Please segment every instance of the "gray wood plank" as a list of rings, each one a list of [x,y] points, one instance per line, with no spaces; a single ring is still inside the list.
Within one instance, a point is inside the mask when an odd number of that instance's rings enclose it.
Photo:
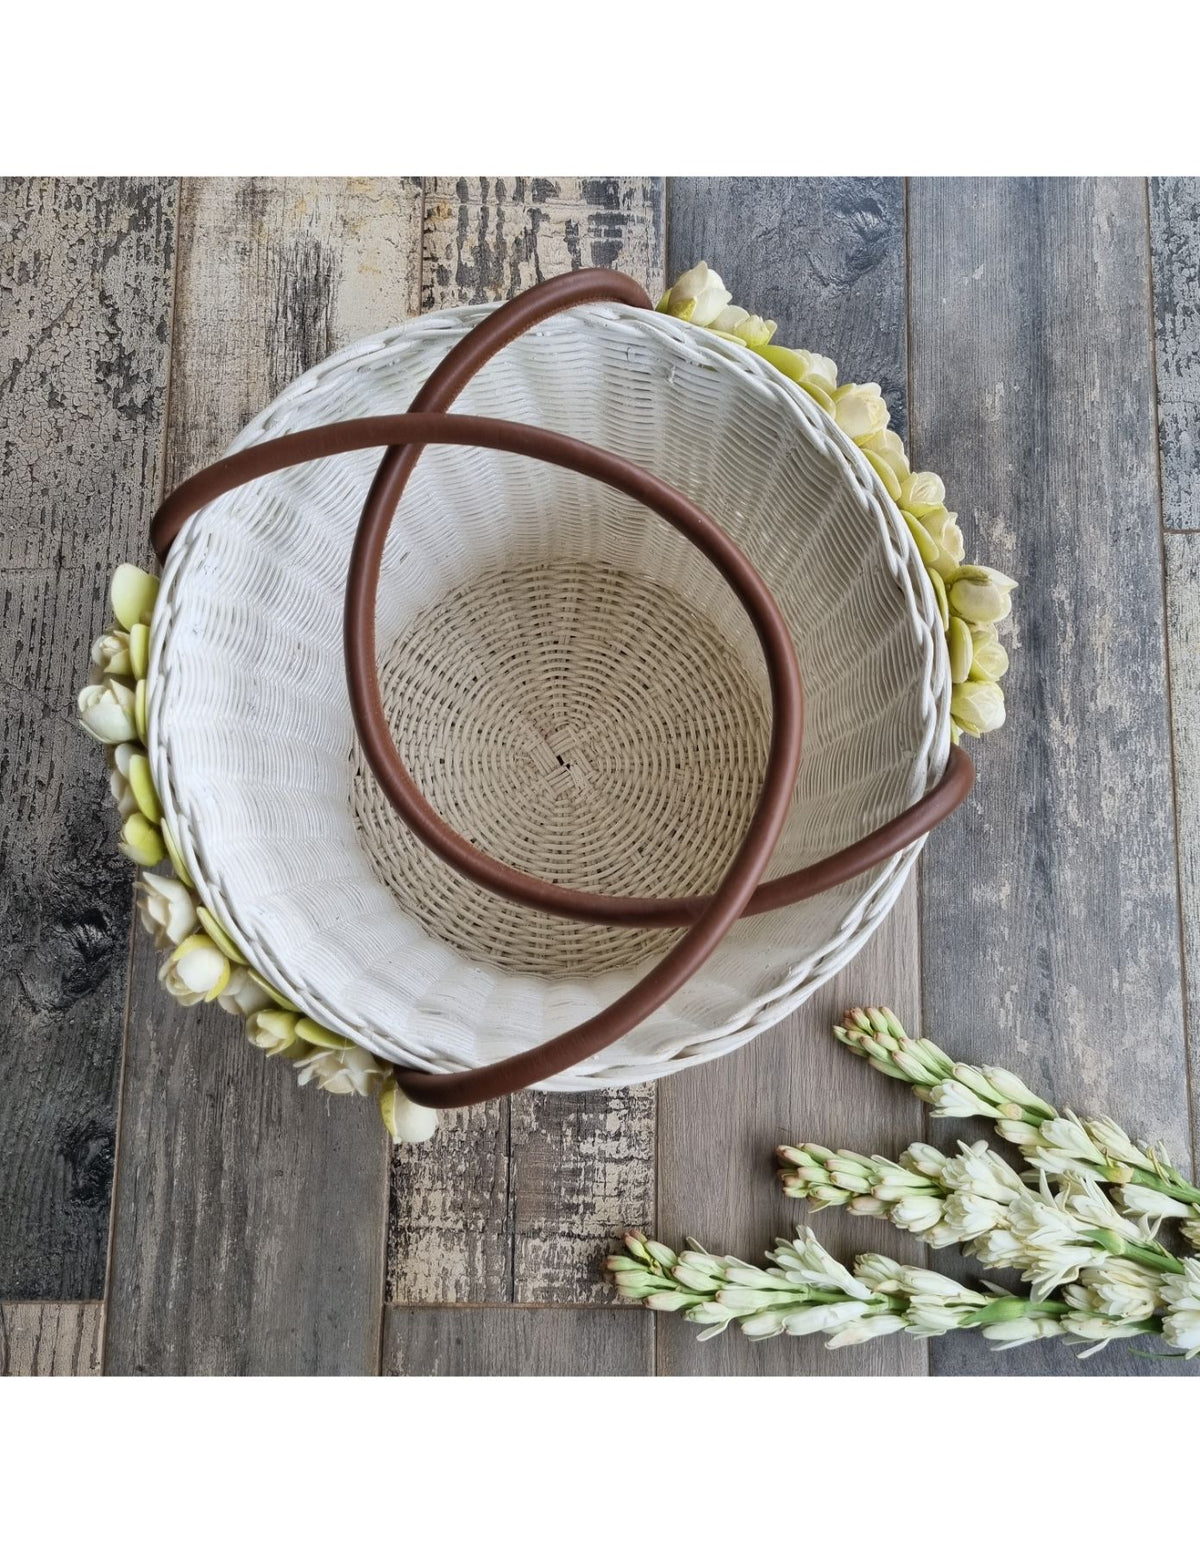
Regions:
[[[785,1022],[730,1057],[681,1074],[659,1086],[659,1236],[675,1245],[692,1234],[712,1249],[758,1262],[777,1235],[790,1234],[797,1219],[809,1221],[834,1252],[842,1256],[877,1248],[914,1261],[921,1248],[886,1225],[827,1213],[808,1220],[804,1206],[784,1198],[775,1183],[773,1149],[780,1142],[816,1141],[834,1147],[897,1151],[922,1133],[921,1107],[903,1091],[890,1088],[836,1046],[828,1031],[848,1002],[883,1000],[915,1023],[919,1000],[916,890],[911,881],[894,911],[857,960]],[[906,375],[903,188],[896,179],[672,179],[668,207],[670,277],[704,257],[718,270],[737,302],[779,321],[779,342],[828,353],[850,381],[878,381],[886,392],[896,429],[903,434]],[[698,1345],[694,1329],[672,1315],[659,1318],[659,1372],[673,1374],[925,1373],[925,1346],[899,1337],[829,1353],[815,1340],[781,1340],[751,1345],[734,1332]]]
[[[578,1095],[525,1094],[458,1115],[429,1146],[393,1157],[388,1298],[413,1304],[452,1301],[606,1301],[612,1296],[598,1277],[598,1262],[610,1240],[627,1223],[648,1223],[653,1215],[654,1091],[643,1088]],[[546,277],[582,266],[619,267],[656,292],[663,280],[663,201],[661,181],[636,179],[437,178],[426,181],[422,301],[425,310],[506,298]]]
[[[1200,177],[1151,178],[1149,186],[1151,252],[1155,314],[1158,411],[1164,521],[1169,529],[1200,530]]]
[[[89,643],[107,622],[107,584],[115,563],[144,555],[146,527],[158,484],[170,322],[176,186],[159,180],[0,180],[0,958],[0,1128],[6,1164],[0,1174],[0,1297],[19,1300],[99,1298],[104,1286],[131,907],[131,870],[117,855],[102,752],[75,723],[75,695],[87,678]]]
[[[925,851],[922,931],[925,1032],[964,1058],[1008,1065],[1062,1106],[1114,1112],[1132,1133],[1164,1140],[1174,1157],[1190,1160],[1165,663],[1144,187],[1139,182],[1076,180],[917,181],[910,187],[912,438],[919,464],[939,470],[955,493],[969,549],[1019,579],[1007,726],[977,745],[977,793],[935,836]],[[1045,1344],[993,1356],[967,1337],[933,1345],[935,1373],[1076,1373],[1076,1359]],[[1132,1373],[1144,1366],[1126,1351],[1111,1349],[1089,1362],[1087,1373]]]
[[[633,1376],[653,1373],[654,1328],[651,1314],[640,1309],[489,1306],[433,1309],[389,1306],[385,1313],[383,1372],[395,1376]]]
[[[373,1105],[296,1087],[294,1071],[249,1047],[236,1020],[218,1009],[182,1010],[156,984],[157,957],[146,935],[136,934],[127,1042],[106,1360],[109,1373],[375,1373],[378,1361],[387,1185],[387,1141]],[[242,423],[298,373],[355,337],[415,312],[419,301],[421,190],[415,179],[379,181],[312,180],[188,181],[183,188],[167,478],[173,483],[215,457]]]
[[[1193,1159],[1200,1165],[1200,1110],[1196,1095],[1196,1080],[1200,1070],[1200,534],[1169,534],[1165,536],[1169,658],[1171,674],[1171,702],[1175,765],[1176,824],[1183,930],[1187,1024],[1190,1036],[1190,1069],[1192,1077],[1192,1127]]]
[[[103,1305],[99,1302],[0,1302],[0,1377],[100,1376],[101,1371],[101,1347],[103,1324]]]

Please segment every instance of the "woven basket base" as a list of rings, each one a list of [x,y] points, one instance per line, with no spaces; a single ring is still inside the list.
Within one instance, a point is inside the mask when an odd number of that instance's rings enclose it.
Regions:
[[[560,884],[613,894],[680,895],[710,890],[724,873],[749,822],[764,770],[769,722],[762,692],[715,626],[673,590],[599,562],[558,562],[485,573],[418,616],[380,662],[381,687],[396,747],[427,799],[460,834],[506,863]],[[500,899],[457,874],[416,840],[388,804],[356,744],[351,757],[352,804],[363,846],[378,876],[404,908],[434,934],[476,959],[534,975],[587,975],[629,966],[665,950],[675,933],[607,928],[561,920]]]

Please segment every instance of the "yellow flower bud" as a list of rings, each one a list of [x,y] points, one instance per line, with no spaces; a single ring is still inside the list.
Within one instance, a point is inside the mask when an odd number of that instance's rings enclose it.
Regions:
[[[951,676],[952,682],[956,684],[966,681],[970,672],[973,654],[973,647],[970,631],[965,621],[956,616],[951,616],[947,633],[947,642]]]
[[[927,573],[935,595],[937,602],[943,630],[948,630],[951,618],[945,584],[939,573],[933,569],[929,569]]]
[[[869,448],[863,447],[862,451],[883,484],[889,496],[893,501],[898,502],[900,495],[900,480],[891,465],[880,456]]]
[[[245,966],[247,962],[225,929],[211,912],[201,904],[197,909],[199,919],[206,933],[228,958],[236,964]]]
[[[195,889],[194,882],[180,852],[176,841],[165,817],[161,825],[162,838],[166,854],[177,877],[182,883],[190,889]]]
[[[860,447],[871,452],[888,463],[895,473],[900,483],[909,475],[909,464],[900,436],[892,430],[886,428],[859,443]]]
[[[299,1057],[307,1052],[305,1045],[296,1035],[297,1015],[275,1008],[267,1008],[252,1013],[245,1023],[246,1034],[251,1043],[271,1056]]]
[[[98,637],[91,648],[91,661],[97,668],[101,676],[113,675],[127,677],[132,674],[129,633],[119,630],[112,630]]]
[[[758,351],[768,343],[776,331],[778,325],[773,321],[767,321],[758,315],[749,314],[746,309],[735,306],[726,306],[708,328]]]
[[[114,614],[120,625],[128,631],[139,622],[149,624],[159,589],[159,579],[136,566],[126,563],[117,567],[112,580],[110,597]]]
[[[122,828],[119,850],[139,866],[150,868],[161,862],[165,854],[160,830],[138,811],[127,818]]]
[[[1000,643],[994,626],[971,627],[973,647],[972,679],[995,682],[1002,678],[1009,668],[1008,654]]]
[[[954,686],[951,699],[951,715],[964,731],[975,736],[990,732],[1003,725],[1005,718],[1004,696],[997,684],[970,680]]]
[[[948,594],[952,611],[962,616],[968,623],[978,625],[991,624],[1007,617],[1011,610],[1011,592],[1018,584],[1004,574],[985,566],[959,566],[948,578]]]
[[[130,665],[132,674],[135,679],[144,679],[148,671],[149,649],[149,626],[138,621],[128,632]]]
[[[311,1046],[325,1050],[345,1050],[355,1045],[350,1039],[324,1027],[307,1017],[299,1019],[296,1033]]]
[[[279,1007],[291,1013],[299,1015],[300,1011],[295,1004],[286,997],[257,971],[250,969],[249,974],[251,978],[270,998]]]
[[[125,775],[131,792],[139,810],[152,824],[159,825],[162,819],[162,812],[153,781],[147,756],[142,751],[134,751],[128,758]]]
[[[905,510],[901,509],[901,514],[913,538],[921,558],[928,568],[938,560],[939,548],[933,538],[918,520]]]

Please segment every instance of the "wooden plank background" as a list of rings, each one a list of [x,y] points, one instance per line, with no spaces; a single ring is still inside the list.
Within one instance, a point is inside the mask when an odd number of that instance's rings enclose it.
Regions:
[[[461,178],[371,180],[9,181],[0,185],[0,395],[3,399],[0,828],[0,1135],[17,1167],[0,1175],[0,1373],[98,1373],[107,1373],[852,1374],[1075,1373],[1075,1358],[1044,1345],[995,1356],[974,1338],[924,1345],[899,1337],[829,1354],[813,1340],[747,1345],[736,1333],[698,1347],[687,1325],[613,1304],[597,1262],[625,1224],[755,1258],[803,1212],[774,1187],[772,1146],[802,1139],[894,1153],[928,1128],[923,1107],[833,1046],[826,1027],[847,1001],[889,998],[905,1019],[963,1055],[1007,1062],[1064,1103],[1108,1108],[1194,1166],[1198,1139],[1187,1091],[1200,959],[1200,619],[1197,608],[1200,471],[1200,182]],[[780,321],[780,339],[832,354],[847,377],[879,380],[918,464],[943,472],[972,548],[1020,578],[1008,727],[981,745],[979,794],[934,838],[894,913],[861,957],[787,1022],[732,1057],[643,1089],[579,1096],[528,1095],[447,1117],[431,1147],[389,1152],[370,1108],[296,1089],[292,1072],[261,1059],[222,1012],[182,1010],[159,990],[147,940],[130,932],[130,873],[115,864],[102,761],[73,721],[73,700],[116,561],[146,555],[146,522],[162,490],[205,462],[287,381],[347,341],[418,311],[502,297],[577,264],[617,265],[652,290],[703,255],[741,299]],[[815,1226],[834,1251],[921,1249],[886,1226],[826,1213]],[[1195,1373],[1109,1349],[1088,1372]]]

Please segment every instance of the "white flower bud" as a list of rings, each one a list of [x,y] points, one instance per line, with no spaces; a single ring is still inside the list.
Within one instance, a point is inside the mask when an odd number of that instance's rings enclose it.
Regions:
[[[252,1014],[246,1021],[245,1026],[247,1037],[256,1047],[271,1056],[288,1055],[299,1055],[304,1048],[296,1034],[297,1015],[284,1010],[267,1006]]]
[[[239,1015],[244,1019],[270,1006],[270,999],[263,989],[252,979],[246,967],[233,964],[227,985],[218,996],[217,1002],[225,1011]]]
[[[382,1086],[379,1098],[380,1112],[391,1139],[397,1143],[419,1143],[429,1140],[437,1130],[438,1114],[436,1110],[418,1105],[402,1092],[394,1077],[388,1077]]]
[[[844,385],[833,394],[835,407],[834,414],[838,425],[852,440],[869,439],[888,426],[889,413],[878,383]]]
[[[126,819],[139,808],[130,784],[128,775],[131,759],[140,753],[140,745],[130,742],[112,746],[112,768],[110,776],[110,791],[122,819]]]
[[[1007,1349],[1040,1339],[1058,1335],[1060,1328],[1054,1320],[1047,1317],[1027,1316],[985,1326],[981,1330],[985,1337],[997,1344],[998,1349]]]
[[[732,336],[756,351],[768,343],[776,331],[778,325],[773,321],[766,321],[761,316],[748,313],[746,309],[727,305],[709,326],[713,331]]]
[[[81,722],[86,731],[100,742],[114,745],[138,739],[135,717],[135,692],[119,680],[110,678],[86,687],[79,692],[78,707]]]
[[[955,1234],[959,1240],[971,1239],[985,1235],[992,1230],[1002,1226],[1006,1217],[1005,1206],[994,1200],[971,1193],[955,1192],[945,1201],[944,1220],[947,1231]]]
[[[1011,592],[1017,585],[1015,581],[993,568],[977,565],[957,567],[946,579],[951,609],[970,623],[979,625],[992,624],[1007,617],[1011,610]]]
[[[998,685],[984,681],[969,680],[965,683],[954,685],[951,697],[951,714],[965,732],[977,736],[993,731],[1003,725],[1005,718],[1004,696]]]
[[[870,1307],[858,1300],[848,1300],[813,1306],[799,1312],[783,1316],[783,1326],[790,1336],[801,1336],[838,1327],[866,1315]]]
[[[901,440],[897,433],[886,428],[859,442],[859,446],[887,464],[895,474],[898,488],[902,488],[902,483],[909,473],[909,463]],[[833,386],[836,387],[836,368],[833,368]]]
[[[999,641],[995,626],[970,626],[973,645],[972,678],[996,683],[1007,673],[1009,666],[1008,654]]]
[[[159,980],[169,993],[186,1006],[213,1000],[223,991],[229,979],[231,968],[228,960],[204,934],[194,934],[183,941],[160,969]]]
[[[181,882],[171,877],[144,873],[137,882],[137,907],[144,927],[152,934],[156,947],[160,950],[178,946],[196,931],[197,917],[191,894]]]
[[[940,509],[944,511],[945,493],[944,483],[936,474],[929,472],[916,472],[908,475],[901,483],[900,505],[915,516],[922,519]]]
[[[127,632],[113,629],[97,638],[91,649],[91,660],[102,676],[131,676],[133,671],[130,654],[130,640]]]
[[[335,1050],[318,1050],[312,1055],[295,1062],[299,1085],[303,1086],[313,1081],[322,1089],[333,1094],[350,1094],[367,1095],[388,1076],[390,1070],[384,1068],[372,1054],[352,1044]],[[301,1035],[309,1021],[301,1020],[297,1028]]]
[[[880,1313],[854,1321],[838,1329],[825,1345],[829,1349],[858,1344],[902,1330],[906,1325],[905,1317],[895,1313]]]
[[[700,262],[680,276],[659,303],[658,310],[700,326],[710,326],[731,300],[731,293],[725,289],[719,275],[710,269],[705,261]]]
[[[1163,1320],[1163,1334],[1169,1344],[1186,1352],[1187,1357],[1191,1359],[1200,1355],[1200,1310],[1187,1309],[1173,1312]]]
[[[892,1222],[899,1228],[914,1234],[924,1234],[940,1224],[944,1211],[942,1198],[925,1195],[915,1195],[894,1204],[889,1215]]]

